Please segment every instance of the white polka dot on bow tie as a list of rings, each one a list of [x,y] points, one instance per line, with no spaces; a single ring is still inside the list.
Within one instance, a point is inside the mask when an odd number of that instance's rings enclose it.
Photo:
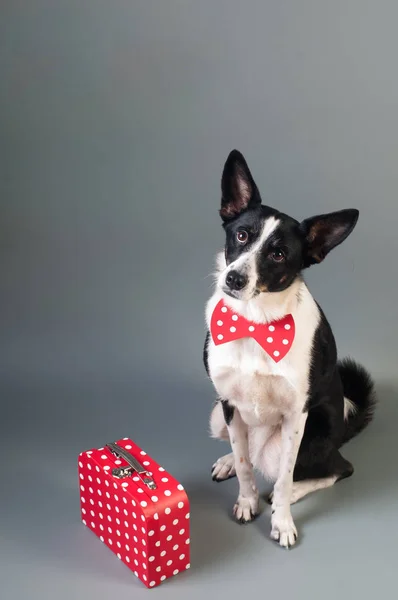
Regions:
[[[228,309],[227,310],[227,306],[226,308],[225,306],[221,308],[221,312],[226,313]]]
[[[223,321],[222,320],[218,320],[217,323],[218,326],[222,326],[223,325]]]
[[[220,334],[216,337],[220,340],[224,339],[223,338],[223,335]]]
[[[268,343],[272,343],[273,342],[273,338],[272,337],[268,337],[267,340]]]
[[[287,339],[283,339],[283,342],[281,342],[285,345],[287,345],[289,343]]]
[[[236,327],[230,327],[230,332],[232,333],[236,332]]]
[[[278,357],[280,355],[279,351],[274,351],[274,353],[273,353],[275,357]]]
[[[232,319],[233,321],[237,321],[238,320],[238,316],[234,314],[232,317]]]
[[[268,328],[270,332],[271,332],[275,331],[275,327],[272,325],[271,324]]]
[[[251,325],[252,326],[248,326],[250,327],[248,328],[250,332],[253,332],[255,329],[255,327]]]
[[[287,324],[283,327],[287,330],[290,330],[291,327],[290,324]]]

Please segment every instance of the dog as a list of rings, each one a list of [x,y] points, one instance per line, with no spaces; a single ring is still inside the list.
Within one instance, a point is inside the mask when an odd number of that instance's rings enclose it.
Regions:
[[[340,454],[340,447],[366,427],[373,417],[376,401],[373,381],[366,369],[351,359],[338,360],[334,336],[324,313],[312,296],[303,278],[303,270],[322,262],[331,250],[339,245],[350,235],[357,223],[359,210],[348,209],[312,217],[301,222],[262,203],[261,197],[245,159],[239,151],[233,150],[228,157],[222,173],[220,214],[226,235],[225,250],[217,256],[216,288],[206,307],[207,331],[203,355],[205,368],[218,396],[210,418],[211,437],[231,442],[232,452],[218,459],[212,470],[213,479],[220,482],[236,475],[240,491],[232,513],[239,523],[249,523],[259,514],[259,495],[254,476],[254,468],[275,485],[268,501],[272,504],[271,538],[287,549],[297,541],[297,530],[291,514],[291,505],[312,492],[326,488],[353,474],[353,466]]]

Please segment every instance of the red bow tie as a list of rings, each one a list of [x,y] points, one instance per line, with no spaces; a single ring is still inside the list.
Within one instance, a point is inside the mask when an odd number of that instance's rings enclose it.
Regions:
[[[278,362],[284,358],[292,346],[295,334],[295,324],[292,314],[287,315],[283,319],[264,324],[260,324],[252,322],[241,316],[225,305],[224,301],[220,300],[213,312],[211,319],[210,328],[213,341],[215,345],[219,345],[232,341],[247,337],[251,337],[256,340],[275,362]]]

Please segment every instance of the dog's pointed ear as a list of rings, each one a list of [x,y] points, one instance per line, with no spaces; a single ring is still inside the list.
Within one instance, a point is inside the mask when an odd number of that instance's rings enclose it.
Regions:
[[[229,155],[225,164],[223,171],[221,183],[222,196],[220,214],[224,222],[232,219],[248,209],[261,204],[261,199],[256,185],[254,181],[245,159],[239,151],[233,150]]]
[[[322,262],[329,252],[344,241],[350,234],[353,230],[357,222],[359,215],[359,211],[355,209],[348,209],[317,216],[304,220],[300,225],[300,229],[305,237],[304,260],[304,268],[314,264]]]

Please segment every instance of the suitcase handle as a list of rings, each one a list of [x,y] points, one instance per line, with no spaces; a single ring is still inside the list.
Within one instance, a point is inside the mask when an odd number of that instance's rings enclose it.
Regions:
[[[147,487],[152,490],[157,489],[157,487],[153,479],[143,465],[125,449],[115,443],[109,443],[105,445],[113,454],[120,458],[122,458],[130,465],[127,467],[114,468],[112,471],[113,476],[119,479],[125,478],[131,476],[132,473],[136,473]]]

